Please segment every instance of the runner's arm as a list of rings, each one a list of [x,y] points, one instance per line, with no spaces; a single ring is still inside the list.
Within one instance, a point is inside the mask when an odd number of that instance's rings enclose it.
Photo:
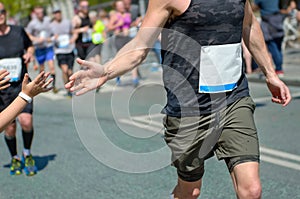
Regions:
[[[26,64],[34,60],[34,54],[35,50],[33,46],[31,46],[27,48],[26,52],[23,56],[23,57],[25,64]]]
[[[118,27],[122,26],[124,23],[124,21],[122,20],[118,20],[117,13],[115,13],[111,14],[111,15],[107,28],[108,26],[108,31],[113,31]]]
[[[80,28],[81,24],[81,20],[79,16],[78,15],[74,16],[74,17],[72,21],[73,27],[74,27],[73,32],[77,34],[84,33],[88,31],[89,29],[89,25],[81,27]]]
[[[135,67],[139,65],[145,58],[149,50],[153,45],[161,31],[161,29],[167,21],[172,13],[172,8],[167,0],[163,3],[163,1],[158,0],[149,1],[148,9],[143,22],[140,29],[135,37],[119,51],[113,60],[109,62],[104,65],[104,72],[108,79],[111,79],[121,75],[131,70]]]
[[[71,35],[70,42],[71,44],[76,42],[77,38],[78,38],[78,34],[74,31],[75,27],[74,28],[73,23],[70,22],[70,31],[71,29],[70,34]]]
[[[140,29],[135,37],[118,52],[114,59],[104,65],[102,65],[92,62],[77,59],[78,63],[89,70],[79,71],[72,75],[69,80],[71,80],[65,86],[66,88],[76,92],[76,95],[81,95],[87,92],[103,85],[108,80],[121,75],[131,70],[142,62],[153,45],[165,24],[169,19],[170,17],[182,14],[189,5],[189,2],[178,0],[168,0],[164,1],[158,0],[151,0],[149,3],[146,15]]]
[[[243,39],[247,47],[251,53],[256,62],[266,76],[276,76],[276,74],[272,64],[272,61],[269,55],[265,42],[262,31],[261,30],[260,25],[253,13],[250,5],[250,1],[248,0],[247,1],[245,8],[245,14],[243,32]]]
[[[169,17],[171,13],[171,10],[168,5],[164,2],[163,3],[159,0],[150,0],[148,8],[144,22],[141,27],[135,38],[134,38],[121,49],[117,54],[114,59],[104,65],[88,61],[77,59],[78,63],[88,69],[84,71],[79,71],[73,74],[69,79],[70,81],[64,86],[72,92],[76,91],[76,95],[81,95],[85,93],[101,86],[106,83],[106,81],[115,77],[123,74],[137,66],[144,60],[149,50],[152,46],[157,37],[160,32],[160,28],[164,26]],[[167,0],[168,2],[172,2],[172,0]]]
[[[266,81],[269,89],[272,94],[272,100],[273,102],[281,104],[285,107],[291,100],[291,96],[288,88],[278,77],[273,66],[272,61],[270,57],[268,52],[260,25],[256,19],[253,13],[251,6],[250,0],[247,0],[245,8],[245,12],[243,32],[243,39],[248,49],[251,53],[254,59],[266,77]]]
[[[31,42],[30,38],[24,29],[22,29],[22,35],[24,48],[26,51],[23,56],[24,62],[26,64],[34,60],[34,54],[35,50],[33,46],[32,41]]]

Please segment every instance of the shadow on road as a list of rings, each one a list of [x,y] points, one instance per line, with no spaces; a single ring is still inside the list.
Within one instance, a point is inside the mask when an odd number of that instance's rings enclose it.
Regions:
[[[54,161],[56,156],[56,154],[51,154],[53,155],[39,156],[33,156],[34,160],[35,160],[36,166],[38,170],[39,171],[40,171],[46,168],[49,162],[50,161]],[[10,168],[10,163],[3,166],[5,168]]]
[[[258,108],[266,106],[266,104],[264,103],[256,103],[256,108]]]

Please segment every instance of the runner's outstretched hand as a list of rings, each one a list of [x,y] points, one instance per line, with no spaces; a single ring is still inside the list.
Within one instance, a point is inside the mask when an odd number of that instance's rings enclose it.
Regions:
[[[81,59],[77,59],[78,65],[79,63],[82,68],[85,68],[85,70],[81,70],[73,74],[69,79],[70,81],[64,86],[72,92],[76,92],[77,97],[78,96],[84,94],[87,92],[97,88],[103,85],[108,79],[104,72],[104,67],[101,65],[94,62],[86,61]]]

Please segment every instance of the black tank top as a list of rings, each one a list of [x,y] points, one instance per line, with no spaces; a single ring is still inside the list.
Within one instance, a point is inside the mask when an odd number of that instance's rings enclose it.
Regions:
[[[167,104],[164,109],[163,112],[171,116],[195,116],[215,112],[241,98],[245,96],[249,96],[248,84],[244,72],[237,83],[237,87],[232,91],[212,94],[203,93],[199,93],[199,78],[200,58],[201,46],[222,45],[227,44],[240,43],[242,38],[242,32],[244,13],[244,9],[246,0],[191,0],[189,7],[183,14],[171,20],[166,24],[162,33],[162,39],[163,79],[167,93]]]
[[[82,27],[89,26],[91,27],[92,25],[90,21],[90,20],[89,16],[88,16],[84,18],[80,17],[81,21],[81,25],[80,28]],[[83,43],[82,41],[83,33],[79,33],[81,34],[78,34],[78,39],[77,37],[76,43]]]

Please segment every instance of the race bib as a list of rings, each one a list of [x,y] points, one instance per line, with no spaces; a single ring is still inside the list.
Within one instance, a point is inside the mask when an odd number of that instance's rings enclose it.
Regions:
[[[83,33],[82,34],[82,42],[85,43],[93,41],[92,40],[92,34],[93,30],[92,29],[88,29],[88,31]]]
[[[241,43],[237,43],[233,44],[218,45],[208,46],[202,46],[201,49],[200,62],[199,93],[218,93],[231,91],[235,89],[240,78],[242,73],[242,54]]]
[[[22,68],[22,62],[21,58],[7,58],[5,59],[1,59],[0,62],[0,69],[6,69],[10,74],[6,77],[11,78],[10,82],[15,82],[20,81]]]
[[[47,32],[45,31],[41,31],[39,35],[39,37],[44,38],[48,37],[47,36]]]
[[[67,34],[63,34],[65,35],[59,35],[58,40],[57,38],[58,48],[68,48],[70,44],[70,36]]]
[[[93,38],[93,43],[98,44],[100,44],[102,41],[102,34],[100,33],[95,33],[91,36],[93,37],[92,40]]]
[[[138,29],[137,27],[131,27],[129,30],[129,37],[133,38],[134,37],[137,35]]]

